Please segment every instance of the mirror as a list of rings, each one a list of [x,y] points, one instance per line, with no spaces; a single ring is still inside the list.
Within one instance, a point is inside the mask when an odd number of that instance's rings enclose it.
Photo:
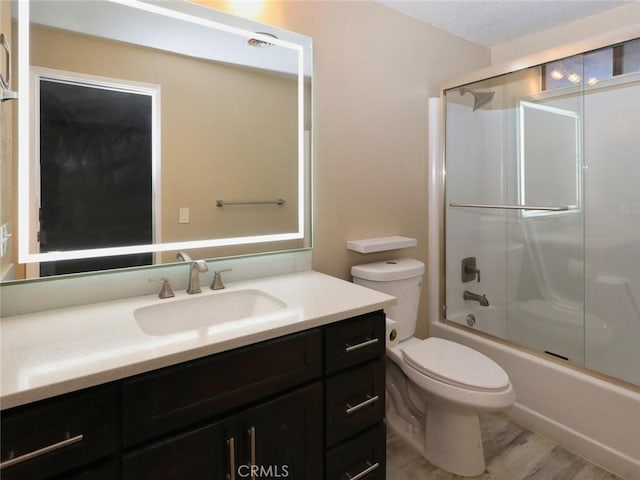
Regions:
[[[526,205],[566,206],[573,211],[581,206],[581,159],[580,118],[579,114],[571,110],[543,104],[524,101],[519,101],[519,144],[518,167],[519,177],[518,182],[519,204]],[[522,212],[523,216],[556,215],[564,213],[536,210],[527,210]]]
[[[311,39],[184,1],[137,1],[101,0],[89,2],[65,1],[17,2],[18,17],[18,63],[20,100],[18,106],[18,226],[17,233],[19,263],[28,265],[26,278],[175,261],[177,250],[189,250],[194,259],[310,247]]]

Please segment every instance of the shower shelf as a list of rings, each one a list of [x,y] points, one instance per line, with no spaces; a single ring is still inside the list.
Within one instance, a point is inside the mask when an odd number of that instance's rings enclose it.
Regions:
[[[520,210],[532,210],[555,211],[566,211],[570,210],[570,206],[546,206],[524,205],[507,205],[485,204],[456,203],[455,203],[450,203],[449,206],[451,207],[464,208],[482,208],[497,209]]]

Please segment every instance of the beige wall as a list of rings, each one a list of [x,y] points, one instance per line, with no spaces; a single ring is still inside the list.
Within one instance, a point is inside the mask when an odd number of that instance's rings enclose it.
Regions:
[[[315,200],[313,269],[350,280],[350,266],[400,256],[411,256],[426,262],[427,246],[427,99],[439,95],[440,84],[445,80],[490,65],[490,53],[488,49],[469,42],[372,1],[319,1],[287,2],[269,1],[261,21],[311,36],[314,42],[315,146]],[[363,255],[346,250],[346,240],[390,235],[398,234],[418,238],[417,248],[377,254]],[[418,335],[425,336],[427,331],[426,304],[422,301]],[[426,284],[423,289],[423,300],[426,296]]]

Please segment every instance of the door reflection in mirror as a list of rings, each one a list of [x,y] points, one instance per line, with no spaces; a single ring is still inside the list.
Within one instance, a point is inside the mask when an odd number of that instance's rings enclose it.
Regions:
[[[36,130],[39,162],[33,170],[39,190],[39,226],[35,240],[41,252],[147,244],[154,241],[153,128],[154,114],[152,89],[133,88],[121,82],[98,82],[67,75],[38,75],[37,92],[39,126]],[[153,253],[140,253],[102,258],[98,265],[95,260],[79,259],[40,263],[40,276],[82,272],[94,270],[149,265],[153,263]]]

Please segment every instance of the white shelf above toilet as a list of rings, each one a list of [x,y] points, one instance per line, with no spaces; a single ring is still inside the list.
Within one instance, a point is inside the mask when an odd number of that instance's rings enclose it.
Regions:
[[[364,239],[359,240],[347,241],[347,249],[361,253],[370,253],[393,250],[413,247],[417,246],[417,240],[413,238],[401,236],[389,236],[387,237],[383,237]]]

